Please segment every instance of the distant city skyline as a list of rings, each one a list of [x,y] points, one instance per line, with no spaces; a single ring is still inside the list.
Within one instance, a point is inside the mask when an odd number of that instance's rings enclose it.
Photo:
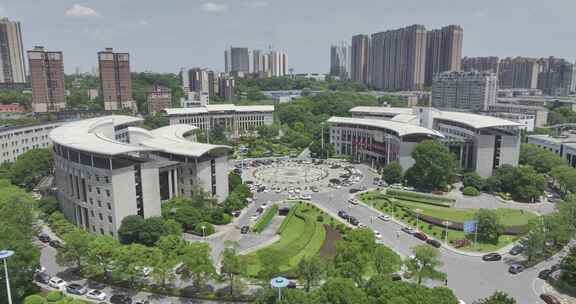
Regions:
[[[576,11],[576,3],[558,0],[544,2],[535,0],[514,0],[505,2],[493,0],[476,3],[449,0],[442,3],[416,0],[393,3],[360,1],[327,1],[227,0],[190,1],[186,2],[121,1],[117,2],[88,0],[80,3],[74,1],[42,2],[27,0],[8,0],[0,4],[0,16],[21,22],[24,49],[31,49],[37,44],[62,51],[66,60],[65,68],[67,73],[74,73],[78,68],[83,72],[90,72],[97,64],[97,52],[107,47],[130,53],[132,70],[177,73],[180,66],[203,66],[219,71],[224,71],[222,51],[233,45],[244,45],[256,49],[267,49],[269,44],[290,54],[289,67],[294,69],[295,73],[318,72],[328,73],[330,64],[329,46],[336,41],[350,41],[354,34],[367,34],[421,23],[428,29],[438,28],[446,24],[462,25],[466,33],[463,43],[462,56],[497,56],[501,58],[511,56],[540,57],[554,56],[574,61],[576,54],[576,40],[567,38],[573,35],[571,12]],[[197,27],[193,32],[189,27]]]

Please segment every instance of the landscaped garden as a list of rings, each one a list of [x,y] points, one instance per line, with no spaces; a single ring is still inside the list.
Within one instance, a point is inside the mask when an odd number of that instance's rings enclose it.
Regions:
[[[291,273],[304,257],[311,257],[319,253],[324,244],[326,237],[326,231],[324,225],[329,223],[334,225],[334,220],[328,215],[316,207],[308,203],[298,202],[291,209],[279,228],[278,232],[280,239],[272,245],[241,257],[246,266],[246,275],[253,277],[257,277],[262,267],[261,256],[271,255],[280,265],[280,271],[284,273]]]
[[[475,237],[474,233],[470,234],[464,233],[461,228],[464,222],[476,219],[478,210],[470,209],[463,209],[451,207],[449,199],[411,192],[393,191],[389,193],[369,192],[358,195],[359,200],[399,220],[412,227],[416,227],[416,214],[419,214],[418,229],[430,236],[441,240],[445,240],[445,227],[443,222],[450,221],[448,236],[450,242],[467,239],[473,241]],[[473,246],[470,241],[466,246],[461,247],[462,250],[485,252],[496,250],[516,240],[527,230],[527,226],[530,221],[537,218],[536,214],[524,210],[499,208],[492,210],[496,216],[505,233],[499,236],[497,242],[479,242]]]

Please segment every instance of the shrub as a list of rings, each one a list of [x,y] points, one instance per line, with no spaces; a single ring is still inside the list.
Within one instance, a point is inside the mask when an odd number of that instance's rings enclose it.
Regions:
[[[60,291],[52,291],[47,294],[46,299],[49,302],[56,302],[62,300],[64,297],[63,293]]]
[[[318,215],[317,217],[317,221],[319,222],[323,222],[324,219],[322,215]]]
[[[480,195],[480,192],[475,188],[470,186],[463,188],[463,194],[467,196],[476,196]]]
[[[256,223],[253,228],[252,230],[257,233],[261,232],[269,225],[273,218],[278,212],[278,206],[273,204],[270,208],[266,209],[264,213]],[[307,209],[308,210],[303,210],[303,212],[309,210]]]
[[[42,296],[38,295],[31,295],[27,297],[26,297],[24,301],[24,304],[43,304],[46,302],[44,298]]]
[[[215,231],[215,229],[213,225],[207,222],[200,222],[202,223],[198,223],[194,228],[194,232],[199,235],[203,235],[203,232],[205,236],[207,236],[213,234]],[[204,232],[202,228],[202,227],[204,226],[205,227]]]

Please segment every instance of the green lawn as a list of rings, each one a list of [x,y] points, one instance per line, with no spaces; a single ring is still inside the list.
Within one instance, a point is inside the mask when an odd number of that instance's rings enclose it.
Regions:
[[[370,192],[359,196],[363,202],[376,208],[413,227],[416,227],[416,220],[413,216],[409,216],[399,208],[394,209],[391,205],[387,203],[389,200],[399,206],[404,206],[411,210],[420,209],[422,214],[455,222],[463,222],[467,220],[473,219],[476,211],[471,209],[448,208],[413,202],[386,198],[384,194]],[[495,210],[504,226],[526,225],[531,219],[537,218],[536,214],[524,210],[499,208]],[[513,236],[501,236],[497,244],[480,243],[475,246],[464,248],[461,250],[484,252],[492,251],[502,247],[516,240],[519,237]],[[440,240],[444,240],[444,228],[420,222],[419,229],[428,235]],[[473,240],[473,235],[467,235],[461,231],[449,230],[448,235],[448,240],[454,240],[467,238]]]
[[[247,266],[247,276],[256,277],[261,268],[258,253],[262,251],[272,251],[278,255],[283,264],[280,270],[286,272],[293,270],[304,256],[312,256],[318,253],[325,239],[325,230],[323,224],[327,222],[329,217],[321,211],[305,203],[298,203],[291,208],[297,208],[294,216],[290,217],[286,217],[287,222],[283,231],[280,235],[280,240],[267,247],[242,257],[243,261]],[[318,215],[322,215],[324,219],[323,222],[317,222]]]

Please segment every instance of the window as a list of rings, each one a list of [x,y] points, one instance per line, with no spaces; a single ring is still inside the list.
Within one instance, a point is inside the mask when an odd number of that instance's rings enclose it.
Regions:
[[[96,182],[97,181],[101,180],[100,179],[99,175],[95,175]]]
[[[110,216],[108,216],[108,219],[109,223],[112,223],[112,217]]]
[[[109,203],[107,203],[107,206],[108,210],[111,210],[111,204]]]
[[[100,220],[103,220],[103,216],[102,213],[99,213],[99,216]]]
[[[99,200],[97,201],[98,207],[100,207],[101,209],[102,205],[100,200]]]
[[[94,215],[94,211],[92,209],[90,212],[92,217],[96,216]]]
[[[103,236],[104,235],[104,231],[103,228],[100,228],[100,232]]]
[[[110,197],[110,190],[107,189],[106,192],[107,197]]]
[[[88,192],[92,192],[92,188],[91,185],[88,185]]]
[[[89,198],[89,201],[92,206],[93,204],[93,199],[91,198]]]
[[[98,194],[102,193],[100,192],[100,188],[98,186],[96,189],[97,194]]]

